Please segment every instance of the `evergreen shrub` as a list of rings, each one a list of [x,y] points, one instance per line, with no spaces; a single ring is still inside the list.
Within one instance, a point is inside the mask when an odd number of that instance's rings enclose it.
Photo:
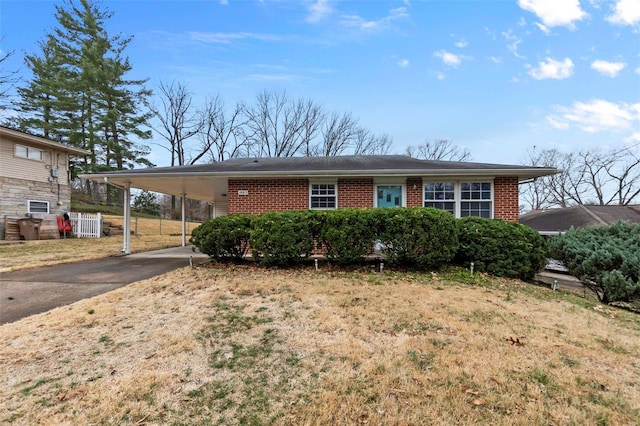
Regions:
[[[373,212],[378,209],[350,209],[329,210],[322,212],[322,218],[320,232],[320,240],[328,260],[339,265],[347,265],[361,263],[366,255],[371,254],[376,237],[376,225],[372,220]]]
[[[313,211],[288,211],[268,213],[253,217],[249,243],[256,261],[264,265],[287,266],[300,262],[312,254],[318,236],[320,215]]]
[[[448,212],[432,208],[416,207],[399,209],[374,209],[373,218],[378,228],[378,236],[385,247],[386,261],[392,264],[430,270],[438,268],[452,260],[457,250],[458,243],[456,223],[453,215]]]
[[[476,217],[467,217],[457,219],[459,246],[456,256],[457,262],[469,267],[472,261],[474,265],[474,270],[481,272],[487,272],[492,275],[530,280],[545,266],[548,252],[547,244],[538,232],[527,226],[495,219],[487,219]]]
[[[612,225],[599,227],[571,229],[564,234],[551,239],[550,244],[552,256],[565,264],[571,273],[582,281],[586,287],[593,291],[601,302],[606,304],[617,301],[630,302],[634,299],[640,298],[640,224],[629,224],[625,222],[619,222]]]
[[[191,236],[190,241],[200,252],[208,255],[212,258],[218,260],[231,260],[238,261],[242,260],[247,253],[249,246],[249,240],[252,216],[244,214],[231,214],[212,219],[206,221],[194,229]]]

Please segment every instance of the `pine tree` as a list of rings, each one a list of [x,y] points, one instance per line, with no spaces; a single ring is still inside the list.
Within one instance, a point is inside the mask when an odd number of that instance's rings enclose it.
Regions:
[[[41,42],[41,54],[27,56],[27,65],[34,75],[26,87],[19,89],[20,96],[21,128],[48,137],[59,137],[71,145],[92,152],[80,168],[86,172],[129,168],[136,164],[152,165],[145,158],[150,149],[138,141],[150,138],[147,122],[150,116],[145,110],[150,91],[144,88],[145,80],[130,80],[125,77],[132,68],[124,52],[131,38],[109,35],[105,27],[106,21],[112,17],[112,13],[99,8],[93,0],[66,0],[63,6],[56,6],[55,17],[59,25]]]

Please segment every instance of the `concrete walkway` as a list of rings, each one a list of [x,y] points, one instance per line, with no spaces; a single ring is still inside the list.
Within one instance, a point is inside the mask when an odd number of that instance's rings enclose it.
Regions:
[[[111,257],[95,260],[64,264],[5,273],[0,273],[0,324],[16,321],[22,318],[104,293],[131,283],[147,279],[188,265],[208,261],[208,256],[192,250],[192,246],[158,250],[124,256]]]

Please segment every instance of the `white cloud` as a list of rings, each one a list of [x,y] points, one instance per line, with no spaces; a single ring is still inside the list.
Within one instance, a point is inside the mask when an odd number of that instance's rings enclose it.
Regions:
[[[606,20],[614,24],[625,25],[634,25],[640,23],[640,2],[637,0],[618,0],[613,8],[613,14],[607,17]]]
[[[459,48],[464,48],[468,46],[468,42],[466,40],[462,39],[454,43],[454,45]]]
[[[440,50],[433,53],[434,57],[441,58],[445,65],[456,68],[461,64],[463,60],[468,60],[472,58],[464,55],[457,55],[453,53],[444,50]]]
[[[624,139],[624,142],[628,144],[639,143],[640,143],[640,132],[634,132],[629,136]]]
[[[636,74],[640,74],[640,67],[638,67],[634,70]]]
[[[277,81],[275,82],[284,81],[292,81],[299,80],[300,76],[292,74],[251,74],[246,77],[246,79],[256,81],[266,81],[270,82]]]
[[[518,51],[518,46],[522,43],[522,39],[515,35],[511,29],[502,33],[502,34],[508,42],[507,45],[508,50],[511,51],[514,56],[520,59],[524,59],[524,56],[520,55]]]
[[[279,36],[267,34],[243,32],[233,33],[217,33],[195,32],[190,32],[189,34],[190,40],[208,43],[229,44],[236,40],[251,39],[263,41],[279,41],[283,39]]]
[[[503,61],[502,57],[490,56],[491,57],[487,58],[496,64],[501,64]]]
[[[574,102],[570,107],[560,106],[554,106],[556,113],[546,117],[548,123],[552,126],[559,129],[567,129],[572,126],[574,126],[588,133],[594,133],[604,131],[612,131],[617,132],[631,129],[635,125],[640,123],[640,103],[632,104],[628,104],[623,102],[615,103],[600,99],[595,99],[588,102]]]
[[[590,67],[596,71],[606,76],[613,78],[615,78],[619,72],[623,70],[626,66],[626,64],[621,62],[610,62],[602,60],[596,60],[592,62]]]
[[[357,15],[344,15],[341,19],[341,23],[346,26],[364,30],[374,31],[384,29],[392,22],[399,19],[408,17],[409,15],[405,7],[398,7],[400,8],[391,9],[386,17],[376,20],[367,20]]]
[[[404,68],[408,67],[410,63],[408,59],[403,59],[397,62],[398,67],[399,66],[403,68]]]
[[[547,116],[546,119],[549,124],[553,127],[557,129],[563,129],[561,130],[568,129],[570,124],[566,123],[568,122],[562,121],[558,118],[554,116]]]
[[[536,22],[535,25],[544,33],[548,35],[549,33],[550,35],[550,29],[542,23]]]
[[[589,15],[581,9],[579,0],[518,0],[518,5],[523,9],[533,13],[540,18],[546,27],[565,26],[571,28],[575,28],[575,22],[580,20]]]
[[[333,9],[330,5],[328,0],[318,0],[308,6],[309,14],[306,19],[307,22],[314,23],[318,22],[322,20],[333,13]]]
[[[556,80],[562,80],[570,77],[573,73],[573,62],[570,58],[566,58],[561,62],[551,58],[547,58],[547,60],[543,62],[538,62],[538,67],[529,69],[529,75],[537,80],[543,80],[548,78],[552,78]]]

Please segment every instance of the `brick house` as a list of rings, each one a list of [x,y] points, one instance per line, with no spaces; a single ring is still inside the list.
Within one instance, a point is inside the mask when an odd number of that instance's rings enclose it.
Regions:
[[[233,213],[258,214],[273,211],[315,209],[427,206],[447,210],[457,217],[472,216],[519,221],[518,183],[538,177],[558,173],[557,169],[512,165],[422,160],[400,155],[261,158],[239,158],[211,164],[174,167],[153,168],[85,175],[81,177],[118,186],[129,192],[131,187],[210,202],[215,216]]]
[[[29,216],[45,220],[45,228],[53,228],[52,237],[58,236],[55,217],[69,211],[70,207],[70,174],[69,163],[70,157],[89,155],[88,151],[67,146],[63,144],[8,128],[0,125],[0,239],[5,239],[5,218],[22,218]]]

